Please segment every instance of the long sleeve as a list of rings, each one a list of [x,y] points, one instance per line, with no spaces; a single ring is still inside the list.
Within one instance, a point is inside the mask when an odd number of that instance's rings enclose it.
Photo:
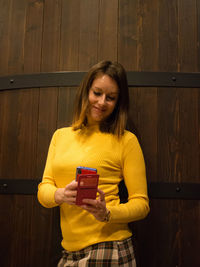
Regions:
[[[134,135],[126,144],[123,149],[122,156],[122,164],[124,181],[127,188],[129,197],[127,203],[113,206],[107,206],[111,213],[111,222],[116,223],[125,223],[142,219],[148,214],[149,210],[149,202],[147,192],[147,187],[145,166],[143,154],[138,141]]]
[[[54,194],[55,196],[55,192],[57,189],[53,175],[52,166],[53,158],[54,158],[56,142],[56,138],[58,134],[58,131],[56,131],[53,136],[49,147],[47,159],[45,167],[42,181],[38,186],[38,199],[41,204],[42,205],[47,208],[51,208],[57,206],[59,205],[55,202]]]

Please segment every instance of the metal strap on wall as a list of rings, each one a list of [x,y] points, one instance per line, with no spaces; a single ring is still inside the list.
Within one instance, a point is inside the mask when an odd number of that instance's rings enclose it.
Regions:
[[[41,73],[27,74],[23,75],[19,75],[0,77],[0,90],[26,89],[30,88],[53,87],[62,87],[67,86],[71,87],[78,86],[86,73],[87,72],[77,72],[61,72]],[[200,73],[189,73],[167,72],[127,72],[128,83],[130,87],[175,87],[196,88],[200,87]]]
[[[200,198],[200,183],[177,183],[157,182],[150,182],[149,184],[148,182],[148,187],[149,197],[154,199],[158,198],[159,199],[176,199],[195,200],[199,200]],[[41,180],[27,179],[0,179],[0,194],[8,194],[31,195],[35,195],[37,192],[37,188],[40,181]],[[121,196],[123,197],[127,195],[127,192],[125,187],[121,187],[123,188],[120,192]]]

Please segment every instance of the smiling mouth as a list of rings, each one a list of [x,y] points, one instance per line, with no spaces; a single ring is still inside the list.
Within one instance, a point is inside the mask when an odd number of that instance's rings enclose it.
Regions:
[[[93,107],[97,112],[101,113],[105,112],[105,109],[103,109],[93,106]]]

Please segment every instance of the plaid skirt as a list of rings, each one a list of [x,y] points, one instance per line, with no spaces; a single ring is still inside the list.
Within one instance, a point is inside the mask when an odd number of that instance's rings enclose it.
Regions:
[[[104,242],[92,245],[86,248],[79,251],[71,252],[64,250],[63,255],[57,266],[58,267],[66,267],[70,266],[83,267],[111,267],[113,266],[136,267],[136,263],[132,241],[131,237],[122,241],[112,241]]]

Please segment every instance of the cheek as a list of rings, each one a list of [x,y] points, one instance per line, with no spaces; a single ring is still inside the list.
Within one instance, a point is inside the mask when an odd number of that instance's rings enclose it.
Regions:
[[[116,106],[116,103],[114,103],[110,105],[109,110],[111,114],[114,110]]]
[[[94,103],[95,101],[93,94],[90,92],[88,98],[90,104]]]

